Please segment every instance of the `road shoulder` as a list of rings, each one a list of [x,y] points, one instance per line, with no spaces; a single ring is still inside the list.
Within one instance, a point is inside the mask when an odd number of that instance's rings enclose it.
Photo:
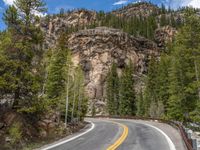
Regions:
[[[84,135],[85,134],[89,133],[91,131],[95,128],[95,126],[92,122],[88,122],[88,124],[82,129],[76,133],[71,134],[73,135],[69,135],[66,137],[61,139],[50,144],[48,144],[34,150],[48,150],[52,148],[56,147],[63,144],[76,139],[77,138],[78,138]]]
[[[163,131],[171,140],[174,143],[176,150],[186,150],[185,146],[179,131],[175,128],[168,124],[157,122],[159,121],[148,121],[138,120],[134,120],[134,122],[148,124],[156,127]]]

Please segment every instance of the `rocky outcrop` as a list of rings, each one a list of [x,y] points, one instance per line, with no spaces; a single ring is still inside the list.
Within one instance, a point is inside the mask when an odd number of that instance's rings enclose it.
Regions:
[[[146,2],[138,2],[140,3],[130,4],[120,9],[118,9],[112,12],[114,14],[118,16],[129,18],[136,16],[140,16],[147,17],[153,14],[155,14],[159,13],[160,9],[160,8],[150,3]]]
[[[87,95],[89,96],[91,106],[94,102],[98,108],[97,113],[102,113],[105,105],[106,100],[105,95],[106,97],[105,83],[107,74],[113,61],[117,64],[118,68],[118,73],[120,74],[125,65],[131,60],[135,66],[137,76],[141,75],[147,71],[147,66],[148,60],[151,55],[159,55],[157,47],[155,43],[144,38],[135,38],[119,30],[105,27],[97,27],[99,28],[78,31],[77,33],[70,35],[68,42],[68,47],[72,50],[73,54],[73,61],[75,65],[81,64],[85,74],[85,82]],[[90,106],[90,111],[92,110]]]
[[[163,48],[168,44],[166,43],[172,42],[177,32],[177,31],[176,29],[171,27],[172,26],[164,26],[166,27],[158,28],[155,32],[155,33],[154,37],[156,42],[158,46],[158,47]]]
[[[41,28],[45,35],[45,48],[47,48],[52,47],[56,45],[56,41],[59,37],[60,33],[65,32],[70,28],[73,27],[79,28],[81,24],[81,26],[88,25],[92,23],[96,20],[96,12],[87,10],[75,10],[64,14],[61,16],[57,15],[44,18],[41,22],[40,24]]]

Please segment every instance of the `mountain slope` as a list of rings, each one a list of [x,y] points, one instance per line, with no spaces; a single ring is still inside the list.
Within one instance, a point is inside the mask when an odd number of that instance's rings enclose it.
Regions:
[[[73,61],[76,65],[81,64],[83,70],[85,74],[85,82],[86,92],[90,100],[90,111],[91,113],[91,108],[94,103],[97,105],[97,113],[103,113],[106,105],[106,99],[105,82],[107,74],[112,63],[117,63],[118,69],[118,73],[120,74],[125,65],[130,59],[135,66],[135,73],[138,80],[136,80],[136,88],[142,84],[140,76],[147,73],[148,62],[152,55],[159,57],[160,51],[164,48],[168,41],[171,41],[176,33],[176,28],[171,27],[176,25],[176,22],[170,12],[165,12],[158,7],[150,3],[142,2],[143,3],[132,4],[109,13],[91,11],[82,9],[47,17],[41,21],[40,25],[45,36],[45,42],[44,47],[47,49],[55,47],[57,44],[57,40],[61,34],[66,33],[68,37],[68,48],[72,50],[73,56]],[[141,36],[150,37],[151,41]]]

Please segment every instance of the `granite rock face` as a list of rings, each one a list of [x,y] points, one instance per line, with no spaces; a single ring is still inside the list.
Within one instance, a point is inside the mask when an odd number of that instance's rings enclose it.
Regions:
[[[158,14],[160,12],[160,8],[150,3],[146,2],[139,2],[141,3],[130,4],[120,9],[118,9],[112,12],[114,14],[117,16],[129,18],[136,16],[140,16],[147,17],[153,14]]]
[[[177,30],[174,28],[170,26],[164,26],[164,27],[156,29],[154,37],[155,39],[156,44],[157,42],[158,47],[163,48],[165,47],[167,43],[172,42],[174,38],[177,33]]]
[[[96,12],[94,11],[85,10],[81,9],[83,10],[77,10],[63,14],[62,16],[56,15],[58,16],[50,16],[49,18],[45,18],[41,21],[40,25],[43,32],[45,36],[45,48],[54,47],[56,44],[56,42],[60,35],[60,33],[65,32],[70,28],[72,27],[76,27],[78,28],[81,24],[81,26],[88,25],[95,21],[96,19]]]
[[[97,115],[105,112],[104,110],[106,103],[106,85],[105,83],[107,74],[111,66],[112,62],[116,63],[118,67],[118,72],[120,76],[122,70],[129,61],[132,61],[135,66],[136,70],[136,77],[138,77],[147,71],[147,66],[149,58],[153,55],[159,56],[159,52],[157,47],[155,43],[151,41],[144,38],[135,38],[119,30],[105,27],[98,27],[98,28],[79,31],[70,35],[68,41],[68,47],[72,50],[73,56],[73,61],[75,65],[81,64],[83,70],[85,74],[85,82],[86,92],[89,97],[90,101],[90,107],[89,113],[91,110],[91,106],[95,103]]]

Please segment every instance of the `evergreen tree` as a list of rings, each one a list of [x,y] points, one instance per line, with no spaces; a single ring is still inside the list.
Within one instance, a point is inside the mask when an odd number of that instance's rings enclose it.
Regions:
[[[125,68],[122,74],[120,81],[120,98],[119,96],[120,102],[119,109],[120,115],[124,115],[122,116],[129,115],[135,115],[136,113],[136,96],[134,86],[133,72],[134,73],[133,65],[130,60],[128,65]]]
[[[175,63],[176,65],[171,72],[172,76],[176,82],[172,83],[174,82],[172,79],[171,84],[175,84],[177,85],[172,86],[170,90],[172,94],[171,95],[170,103],[175,104],[177,100],[179,103],[179,107],[181,107],[178,114],[176,112],[176,116],[172,115],[173,111],[169,111],[169,113],[170,117],[184,121],[186,121],[190,118],[190,114],[194,109],[196,112],[195,108],[198,107],[198,102],[200,98],[199,93],[199,59],[200,53],[199,49],[200,31],[199,33],[200,26],[200,22],[198,17],[194,12],[193,10],[189,9],[188,9],[185,16],[186,20],[185,19],[185,24],[180,30],[178,35],[177,35],[173,53],[172,55],[177,62]],[[170,110],[171,108],[171,104],[169,108]],[[174,105],[174,109],[176,108]]]
[[[142,88],[137,96],[137,116],[144,116],[145,112],[144,103],[144,98]]]
[[[175,58],[173,58],[172,61],[172,65],[170,69],[170,73],[169,77],[170,81],[169,92],[170,95],[168,103],[168,117],[171,119],[179,120],[183,121],[184,117],[184,114],[183,107],[187,107],[188,106],[183,106],[183,104],[182,102],[186,99],[185,96],[183,84],[183,73],[181,69],[181,63]]]
[[[48,76],[46,86],[46,94],[48,99],[51,99],[52,103],[57,104],[63,95],[65,88],[65,82],[66,78],[64,70],[65,72],[65,64],[67,56],[67,50],[60,49],[56,49],[55,51],[54,49],[54,53],[51,59],[51,62],[49,66]]]
[[[152,60],[150,60],[148,68],[148,72],[146,80],[146,85],[144,93],[144,102],[145,112],[145,116],[150,116],[150,109],[151,105],[156,104],[157,104],[158,100],[157,95],[157,88],[158,90],[157,81],[157,74],[158,76],[157,70],[158,72],[157,67],[157,61],[155,57],[153,55],[151,59]],[[152,111],[151,114],[156,114],[156,109],[153,109],[154,113]]]
[[[115,63],[113,63],[107,77],[106,86],[107,100],[108,113],[111,115],[118,115],[119,103],[119,78],[117,72],[117,67]]]
[[[10,44],[4,49],[4,53],[6,57],[9,61],[13,63],[15,67],[13,71],[3,73],[7,74],[11,73],[14,77],[14,88],[12,93],[6,93],[12,95],[14,92],[14,101],[13,108],[17,109],[21,111],[32,112],[39,111],[35,108],[39,105],[38,99],[38,95],[40,91],[41,83],[42,78],[40,72],[41,66],[39,60],[37,63],[32,60],[40,58],[42,52],[39,46],[42,42],[42,34],[39,28],[34,26],[35,16],[32,12],[38,11],[36,12],[41,12],[45,11],[43,2],[39,0],[29,0],[29,4],[26,0],[15,0],[15,6],[10,6],[7,10],[4,15],[4,20],[8,27],[9,34],[11,34],[10,39]]]
[[[68,56],[69,51],[65,45],[66,45],[65,40],[66,42],[65,35],[62,35],[59,39],[59,43],[56,50],[55,48],[52,52],[52,56],[50,57],[49,58],[49,64],[47,64],[47,77],[45,85],[45,92],[46,104],[48,108],[47,110],[52,111],[56,111],[57,114],[59,114],[58,119],[59,122],[61,118],[61,114],[63,111],[63,106],[65,106],[65,94],[66,92],[65,83],[67,79],[66,72],[66,64]]]
[[[169,94],[169,75],[170,61],[170,57],[166,54],[162,54],[160,60],[158,64],[158,68],[156,69],[158,69],[157,80],[157,84],[158,88],[157,93],[158,101],[159,105],[163,105],[164,109],[165,116],[166,114],[168,105],[167,102],[168,104]],[[159,114],[158,117],[160,117]],[[163,113],[162,115],[164,115]]]
[[[77,106],[77,116],[79,120],[83,120],[83,117],[86,115],[87,111],[88,106],[87,108],[88,102],[86,95],[85,97],[84,81],[84,74],[80,66],[78,66],[77,71],[77,82],[78,92],[77,96],[78,94],[77,101],[78,99]]]
[[[61,8],[59,14],[60,17],[63,17],[65,13],[65,12],[64,8]]]

